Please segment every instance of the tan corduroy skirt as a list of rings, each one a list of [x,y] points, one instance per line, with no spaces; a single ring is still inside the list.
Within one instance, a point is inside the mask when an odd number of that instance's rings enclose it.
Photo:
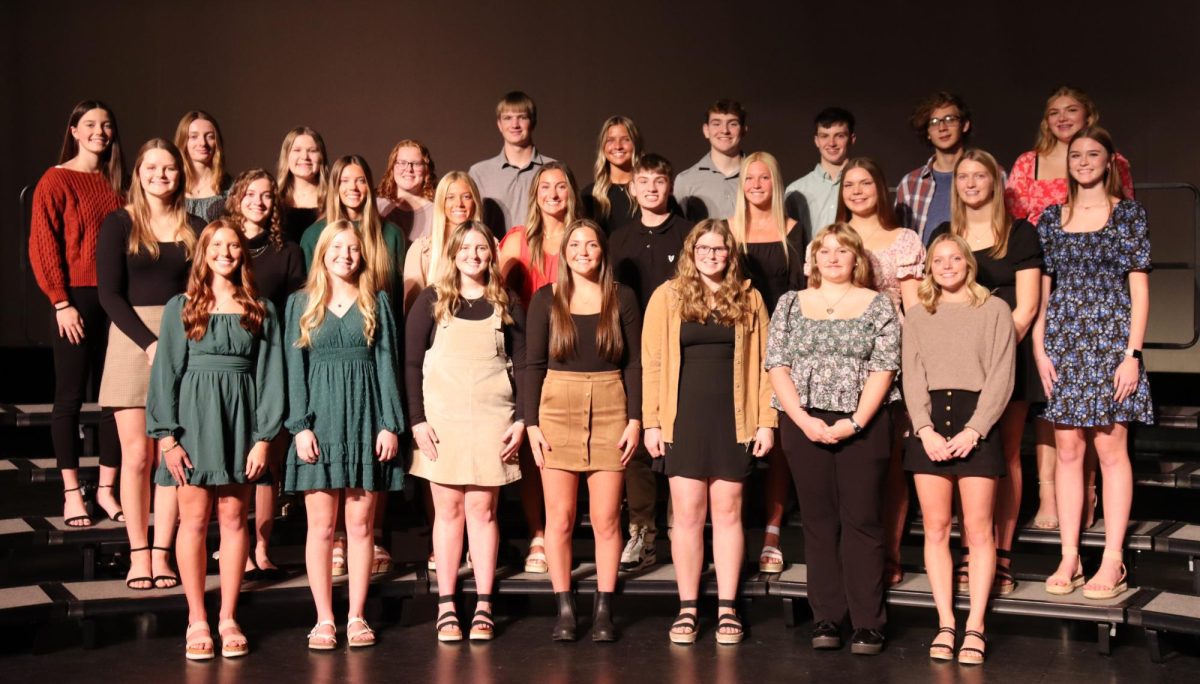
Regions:
[[[101,406],[107,408],[145,408],[151,371],[147,353],[114,324],[110,324],[104,371],[101,381],[98,401]],[[134,310],[145,325],[157,335],[160,329],[163,306],[134,306]]]
[[[539,408],[539,427],[552,448],[544,455],[546,468],[581,472],[623,470],[621,451],[617,446],[628,423],[626,397],[620,371],[591,373],[548,370],[544,383]]]

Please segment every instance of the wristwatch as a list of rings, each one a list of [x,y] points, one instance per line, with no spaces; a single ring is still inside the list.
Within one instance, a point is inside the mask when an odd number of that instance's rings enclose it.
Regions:
[[[853,414],[847,418],[852,426],[854,433],[857,434],[861,433],[863,429],[854,419]]]
[[[1136,359],[1140,362],[1144,361],[1143,360],[1143,354],[1142,350],[1130,348],[1126,348],[1123,353],[1127,357]]]

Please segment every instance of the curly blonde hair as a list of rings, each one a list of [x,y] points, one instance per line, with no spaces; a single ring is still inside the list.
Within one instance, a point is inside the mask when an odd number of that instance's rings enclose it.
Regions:
[[[745,279],[735,240],[726,220],[705,219],[696,225],[685,239],[676,276],[670,281],[679,301],[681,316],[684,321],[706,323],[711,316],[718,324],[731,327],[739,323],[748,322],[755,313],[748,291],[744,286]],[[698,240],[708,233],[715,233],[721,237],[728,251],[728,260],[720,287],[714,293],[705,285],[695,263],[695,251]]]

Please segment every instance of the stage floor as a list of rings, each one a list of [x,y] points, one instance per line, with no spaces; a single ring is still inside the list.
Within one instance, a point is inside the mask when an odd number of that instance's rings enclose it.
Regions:
[[[497,684],[536,682],[630,684],[634,682],[675,683],[712,682],[720,684],[793,681],[874,683],[941,682],[1075,683],[1124,682],[1193,682],[1200,667],[1200,649],[1194,639],[1178,638],[1169,643],[1179,649],[1158,666],[1150,662],[1137,630],[1127,628],[1108,657],[1096,653],[1092,626],[993,615],[989,627],[989,660],[981,669],[929,661],[927,648],[935,627],[930,610],[894,609],[887,648],[879,657],[852,656],[848,650],[816,653],[809,648],[807,620],[795,629],[784,628],[777,599],[748,603],[749,635],[741,646],[718,646],[713,639],[715,605],[702,605],[701,638],[693,647],[671,645],[665,636],[676,607],[673,600],[657,597],[628,597],[618,603],[619,642],[593,645],[584,620],[577,644],[552,643],[548,637],[554,621],[550,597],[505,598],[498,606],[499,634],[492,644],[438,644],[434,637],[432,604],[414,606],[411,625],[376,623],[381,642],[372,649],[311,654],[304,646],[311,613],[299,607],[248,611],[242,622],[254,649],[245,659],[190,663],[183,658],[183,619],[177,615],[158,621],[157,636],[138,636],[134,621],[126,619],[101,622],[99,649],[85,650],[74,646],[38,655],[0,655],[0,682],[222,682],[399,682]],[[580,613],[590,615],[590,597],[580,596]]]

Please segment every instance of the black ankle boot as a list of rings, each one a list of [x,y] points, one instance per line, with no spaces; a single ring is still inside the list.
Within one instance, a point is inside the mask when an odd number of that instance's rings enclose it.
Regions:
[[[578,638],[576,633],[577,625],[573,593],[569,591],[555,593],[558,613],[558,617],[552,633],[552,641],[574,641]]]
[[[613,592],[599,592],[595,593],[594,606],[594,612],[592,630],[592,639],[596,642],[611,642],[616,640],[615,627],[612,620],[612,606]]]

